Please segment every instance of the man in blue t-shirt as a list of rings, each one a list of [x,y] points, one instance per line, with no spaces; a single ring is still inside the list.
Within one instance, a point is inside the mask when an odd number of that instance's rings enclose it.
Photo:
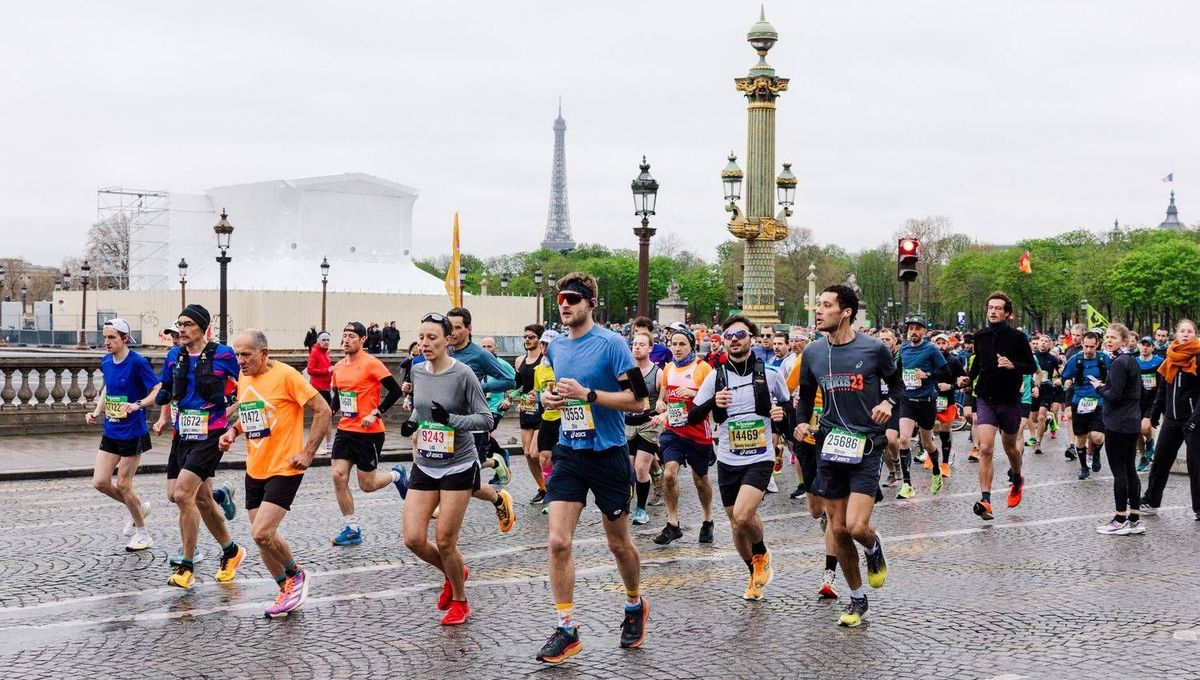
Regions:
[[[599,290],[594,276],[573,272],[558,280],[557,306],[567,333],[547,346],[547,356],[557,381],[540,396],[544,408],[561,412],[560,436],[553,452],[554,467],[547,484],[550,579],[559,625],[536,657],[540,661],[556,664],[578,652],[582,647],[573,616],[574,584],[572,538],[590,490],[601,513],[608,545],[615,558],[627,595],[620,637],[621,648],[639,648],[644,640],[649,608],[640,593],[640,558],[629,532],[629,506],[635,479],[627,448],[623,413],[645,412],[649,407],[643,378],[623,337],[594,324],[592,316]]]
[[[1103,398],[1087,378],[1095,377],[1103,382],[1107,380],[1107,373],[1112,361],[1107,355],[1097,351],[1100,343],[1100,335],[1095,332],[1088,332],[1083,335],[1080,352],[1074,354],[1066,361],[1061,372],[1064,387],[1072,391],[1071,405],[1065,408],[1063,419],[1071,421],[1081,466],[1078,479],[1087,479],[1091,472],[1099,472],[1101,468],[1101,451],[1104,441],[1104,429],[1102,417]],[[1087,451],[1092,454],[1090,473],[1087,460]]]
[[[143,521],[150,511],[150,503],[141,501],[132,486],[142,453],[152,448],[144,409],[153,405],[161,384],[147,360],[141,355],[128,349],[131,333],[130,323],[120,318],[113,318],[103,324],[104,345],[108,353],[101,362],[104,385],[97,399],[95,409],[84,417],[88,425],[94,425],[103,416],[103,430],[93,476],[93,486],[100,492],[125,505],[131,517],[123,533],[131,538],[125,549],[131,553],[152,547],[153,541]],[[113,481],[114,471],[118,478]]]
[[[932,430],[936,420],[937,384],[950,382],[950,376],[944,355],[933,344],[924,340],[929,328],[921,315],[911,315],[906,320],[908,339],[898,350],[898,363],[905,388],[899,411],[899,458],[904,482],[896,497],[903,499],[912,497],[916,493],[911,483],[910,466],[910,445],[914,429],[919,429],[924,456],[921,460],[931,472],[931,494],[938,494],[942,487],[942,471],[938,462],[938,452],[933,443]]]
[[[1158,373],[1158,369],[1166,359],[1156,353],[1153,339],[1147,335],[1139,341],[1139,354],[1135,358],[1143,385],[1141,405],[1141,432],[1138,444],[1142,454],[1137,467],[1138,473],[1148,469],[1153,458],[1155,437],[1151,419],[1151,412],[1157,396],[1157,391],[1163,380]]]

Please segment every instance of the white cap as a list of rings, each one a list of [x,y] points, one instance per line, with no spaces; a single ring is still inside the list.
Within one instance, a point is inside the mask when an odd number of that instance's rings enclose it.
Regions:
[[[935,335],[933,339],[934,341],[941,340],[945,340],[949,341],[949,337],[945,334],[940,333],[936,335]]]
[[[550,343],[561,335],[556,331],[548,329],[544,331],[540,339],[540,342]]]
[[[114,318],[104,322],[104,327],[111,327],[115,330],[125,335],[131,335],[132,331],[130,324],[126,320],[119,318]]]
[[[180,330],[177,322],[172,322],[171,324],[163,329],[163,333],[173,333],[177,335],[180,333]]]

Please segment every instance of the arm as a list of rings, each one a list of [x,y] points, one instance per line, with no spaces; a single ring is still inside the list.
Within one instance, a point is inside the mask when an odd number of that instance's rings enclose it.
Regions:
[[[694,407],[688,411],[687,420],[689,425],[695,425],[701,423],[713,410],[715,406],[715,388],[716,374],[715,369],[706,377],[700,386],[694,399]]]
[[[332,421],[332,412],[326,401],[319,393],[311,397],[305,404],[305,408],[311,411],[313,415],[308,437],[301,452],[291,458],[290,465],[294,468],[304,470],[310,466],[318,448],[330,430]]]
[[[1012,356],[1009,357],[1017,371],[1022,374],[1033,374],[1037,369],[1037,365],[1034,359],[1031,347],[1022,334],[1017,343]]]
[[[462,371],[461,388],[471,413],[464,415],[449,413],[449,424],[457,431],[487,431],[493,426],[493,419],[490,408],[481,386],[470,369]]]
[[[508,391],[516,387],[516,371],[511,365],[487,352],[481,352],[484,357],[484,371],[485,379],[481,387],[485,393]]]
[[[106,391],[106,386],[104,386],[96,397],[96,401],[94,409],[85,415],[85,422],[89,425],[93,425],[97,422],[100,415],[103,410],[103,406],[105,401]]]
[[[1107,382],[1098,384],[1095,389],[1100,396],[1107,401],[1111,399],[1119,399],[1124,393],[1126,382],[1127,382],[1124,368],[1117,366],[1114,361],[1109,367],[1108,372],[1108,378]]]

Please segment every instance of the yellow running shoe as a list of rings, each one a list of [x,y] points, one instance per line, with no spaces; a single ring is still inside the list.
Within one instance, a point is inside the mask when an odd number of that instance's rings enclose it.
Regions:
[[[178,565],[174,567],[173,572],[167,581],[168,585],[178,587],[186,590],[191,589],[194,583],[194,579],[193,570],[187,568],[182,565]]]
[[[238,545],[236,553],[232,557],[226,558],[223,556],[221,562],[221,567],[216,574],[215,577],[218,582],[228,582],[234,580],[238,568],[245,558],[246,552],[244,547]]]
[[[753,584],[760,590],[773,581],[773,570],[771,564],[771,558],[769,550],[767,553],[760,555],[753,555],[751,562],[753,570],[751,579]]]
[[[839,618],[838,625],[845,627],[856,627],[860,625],[867,614],[868,608],[867,598],[852,598],[846,610]]]
[[[507,533],[512,529],[515,523],[515,517],[513,509],[513,502],[510,493],[504,489],[497,491],[501,504],[496,506],[496,512],[499,528],[502,533]]]
[[[867,566],[868,582],[872,588],[879,588],[883,586],[886,580],[887,574],[887,565],[882,547],[882,541],[877,531],[875,535],[876,542],[875,549],[872,553],[864,550],[864,554]]]
[[[751,576],[742,597],[744,600],[753,601],[758,601],[763,599],[763,586],[756,586],[754,576]]]

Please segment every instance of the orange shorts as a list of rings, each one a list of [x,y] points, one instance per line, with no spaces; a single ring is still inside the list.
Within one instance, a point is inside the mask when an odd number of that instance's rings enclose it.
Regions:
[[[943,424],[951,424],[958,416],[958,407],[957,403],[951,402],[945,411],[940,412],[936,414],[937,421]]]

